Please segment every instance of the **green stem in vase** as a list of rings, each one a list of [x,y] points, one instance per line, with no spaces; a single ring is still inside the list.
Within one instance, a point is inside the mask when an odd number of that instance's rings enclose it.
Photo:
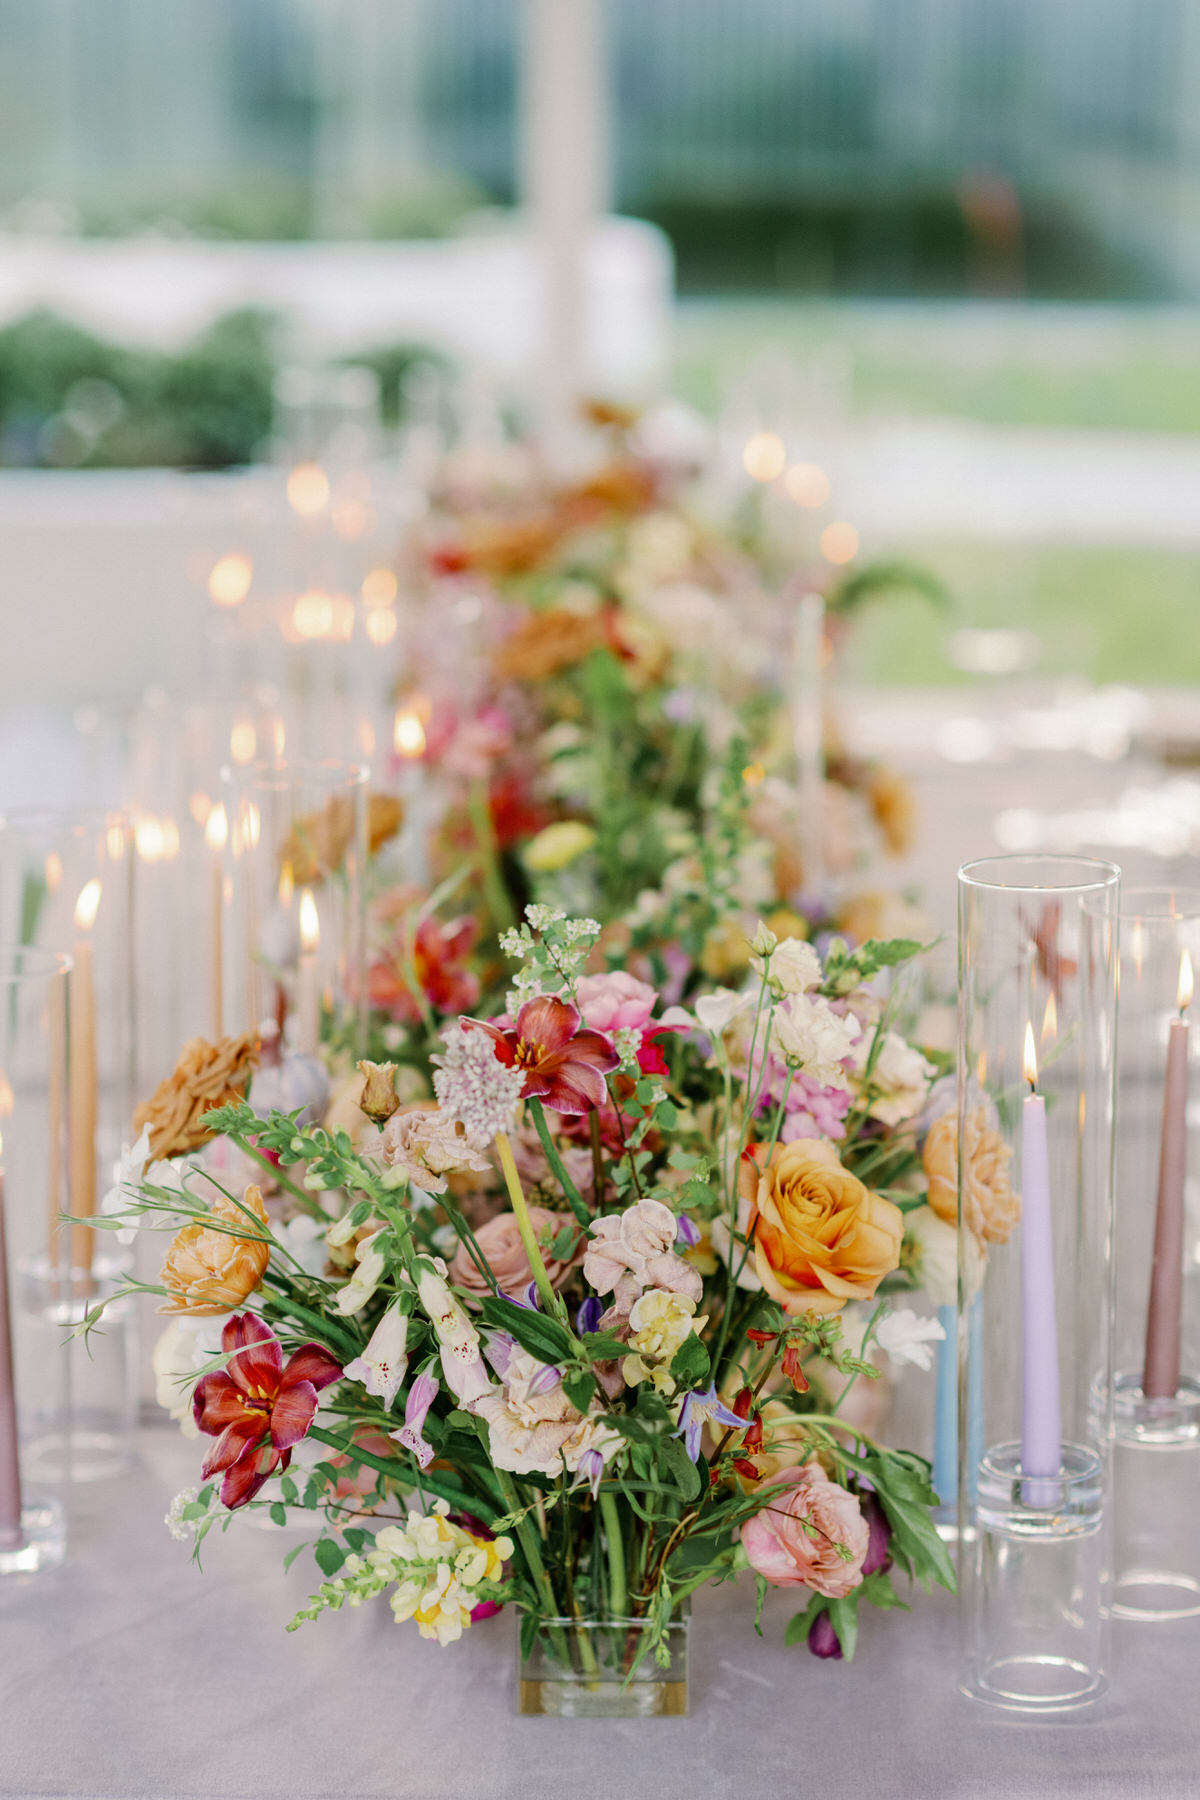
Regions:
[[[527,1103],[543,1150],[552,1172],[559,1183],[572,1211],[581,1224],[588,1226],[591,1221],[591,1216],[577,1187],[569,1175],[551,1135],[543,1106],[539,1099],[533,1098]],[[598,1115],[593,1111],[591,1118],[595,1122]]]
[[[599,1497],[600,1512],[603,1521],[609,1573],[609,1616],[614,1619],[624,1618],[627,1607],[626,1571],[624,1541],[615,1498],[611,1491],[602,1490]]]

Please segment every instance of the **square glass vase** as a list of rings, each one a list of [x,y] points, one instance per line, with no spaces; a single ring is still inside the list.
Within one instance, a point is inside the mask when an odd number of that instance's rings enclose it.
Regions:
[[[521,1715],[591,1718],[648,1718],[688,1714],[688,1675],[689,1613],[683,1607],[669,1623],[657,1648],[653,1643],[650,1623],[647,1619],[541,1618],[527,1656],[519,1657],[517,1711]]]

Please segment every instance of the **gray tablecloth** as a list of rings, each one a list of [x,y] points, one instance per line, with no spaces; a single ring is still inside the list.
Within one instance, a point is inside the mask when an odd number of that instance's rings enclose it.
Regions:
[[[269,1796],[287,1800],[610,1800],[692,1800],[720,1796],[822,1796],[826,1800],[951,1800],[1084,1795],[1089,1800],[1154,1800],[1200,1793],[1200,1620],[1163,1627],[1117,1627],[1114,1690],[1090,1713],[1059,1723],[997,1717],[957,1694],[955,1608],[947,1598],[916,1596],[914,1612],[871,1615],[853,1667],[822,1662],[780,1643],[791,1602],[772,1595],[761,1641],[754,1636],[752,1586],[700,1594],[692,1620],[692,1716],[685,1720],[587,1722],[515,1718],[514,1619],[501,1614],[444,1651],[393,1622],[386,1603],[330,1616],[287,1636],[282,1627],[314,1576],[307,1554],[286,1578],[279,1567],[287,1537],[242,1526],[207,1541],[201,1573],[161,1522],[172,1493],[196,1479],[197,1448],[164,1429],[144,1432],[140,1466],[119,1481],[76,1490],[70,1561],[50,1576],[0,1583],[0,1793],[6,1796],[88,1796],[90,1800],[229,1800]]]

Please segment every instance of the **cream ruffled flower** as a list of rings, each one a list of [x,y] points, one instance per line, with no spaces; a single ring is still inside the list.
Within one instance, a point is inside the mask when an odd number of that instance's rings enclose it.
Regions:
[[[921,1054],[895,1032],[885,1032],[871,1075],[872,1097],[868,1110],[870,1116],[890,1127],[895,1127],[921,1110],[937,1071]],[[854,1050],[855,1066],[860,1075],[865,1070],[871,1047],[871,1034],[865,1029]]]
[[[765,956],[752,956],[751,965],[761,974],[766,973],[770,984],[778,993],[788,995],[805,993],[819,986],[822,976],[821,962],[813,946],[805,940],[787,937],[778,942],[768,961]]]
[[[416,1186],[429,1193],[442,1193],[447,1186],[446,1175],[462,1171],[482,1173],[490,1170],[491,1164],[466,1138],[455,1116],[439,1109],[419,1106],[395,1112],[389,1119],[382,1134],[382,1156],[387,1165],[398,1170]]]
[[[670,1362],[689,1335],[702,1332],[708,1316],[694,1317],[696,1302],[691,1297],[652,1288],[634,1304],[629,1315],[631,1353],[624,1358],[622,1371],[625,1382],[631,1387],[649,1379],[657,1390],[669,1395],[674,1393],[676,1384],[670,1374]]]
[[[550,1369],[518,1346],[511,1352],[502,1390],[494,1390],[477,1402],[472,1410],[488,1421],[490,1454],[495,1467],[519,1474],[543,1474],[552,1478],[564,1472],[576,1474],[583,1459],[608,1461],[623,1441],[610,1427],[582,1414],[567,1398],[556,1370]]]
[[[860,1034],[859,1022],[852,1016],[841,1017],[821,998],[799,994],[787,997],[775,1011],[770,1043],[772,1050],[791,1067],[823,1086],[847,1086],[845,1060],[853,1056]]]

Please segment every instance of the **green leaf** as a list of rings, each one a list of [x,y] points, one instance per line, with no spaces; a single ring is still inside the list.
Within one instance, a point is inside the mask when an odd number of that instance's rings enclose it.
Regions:
[[[327,1577],[333,1576],[343,1565],[346,1553],[337,1543],[327,1538],[320,1538],[314,1546],[314,1557],[322,1573]]]
[[[288,1504],[296,1504],[299,1497],[298,1490],[294,1481],[291,1476],[285,1474],[281,1479],[280,1487],[283,1498]]]
[[[670,1100],[659,1102],[656,1114],[657,1123],[665,1130],[672,1130],[678,1125],[678,1112],[676,1107]]]
[[[306,1541],[294,1545],[286,1554],[283,1560],[283,1568],[285,1573],[289,1571],[292,1565],[300,1553],[308,1546]]]
[[[482,1301],[480,1310],[485,1323],[509,1333],[524,1350],[545,1364],[558,1364],[570,1357],[574,1342],[564,1327],[543,1314],[517,1305],[503,1298],[489,1296]]]
[[[684,1501],[696,1500],[701,1492],[701,1476],[698,1466],[692,1463],[681,1439],[674,1437],[662,1437],[658,1444],[658,1459],[660,1467],[672,1478]]]
[[[528,1660],[532,1653],[537,1638],[540,1621],[536,1613],[525,1611],[521,1613],[520,1628],[520,1656],[522,1661]]]
[[[856,1647],[858,1631],[858,1613],[856,1601],[848,1598],[830,1599],[828,1610],[835,1629],[846,1661],[852,1661]]]
[[[672,1360],[670,1367],[671,1375],[682,1388],[693,1388],[702,1384],[709,1374],[710,1360],[708,1349],[694,1332],[683,1341]]]
[[[562,1389],[573,1406],[581,1413],[586,1413],[589,1404],[596,1388],[596,1379],[591,1373],[578,1373],[563,1376]]]
[[[897,1594],[888,1575],[882,1570],[877,1570],[869,1576],[865,1577],[858,1590],[860,1601],[865,1601],[881,1609],[894,1609],[911,1610]]]
[[[593,1362],[610,1361],[624,1356],[628,1351],[629,1346],[618,1337],[609,1332],[583,1333],[581,1340],[584,1351],[589,1360]]]
[[[759,1573],[756,1577],[756,1602],[754,1618],[754,1628],[757,1635],[764,1636],[761,1623],[761,1617],[767,1594],[769,1585],[764,1576]]]
[[[280,1528],[287,1524],[287,1514],[285,1506],[279,1502],[273,1502],[269,1508],[269,1516],[273,1524]]]
[[[352,1550],[359,1554],[363,1554],[367,1548],[374,1545],[374,1536],[370,1531],[357,1527],[347,1527],[342,1534]]]
[[[791,1647],[797,1643],[806,1640],[813,1623],[818,1615],[828,1609],[830,1603],[825,1597],[814,1593],[805,1609],[795,1614],[786,1627],[784,1641],[786,1647]]]

